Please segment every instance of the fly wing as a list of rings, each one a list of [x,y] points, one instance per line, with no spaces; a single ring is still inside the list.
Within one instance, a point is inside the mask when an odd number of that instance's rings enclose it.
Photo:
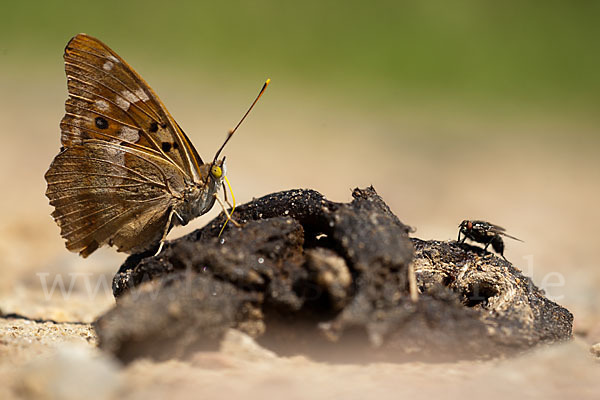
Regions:
[[[498,234],[508,238],[510,238],[517,241],[523,242],[523,240],[517,238],[511,235],[507,234],[505,228],[502,227],[494,224],[488,223],[490,227],[489,231],[495,234]]]
[[[487,224],[490,226],[490,231],[494,232],[495,233],[499,233],[501,234],[506,231],[506,229],[498,225],[493,224],[488,222]]]
[[[510,235],[504,232],[496,232],[499,234],[505,237],[510,238],[517,241],[524,242],[524,241],[520,239]]]

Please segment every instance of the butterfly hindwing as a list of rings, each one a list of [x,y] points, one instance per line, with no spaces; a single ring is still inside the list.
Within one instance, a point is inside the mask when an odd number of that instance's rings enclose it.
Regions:
[[[136,149],[129,149],[99,140],[94,140],[83,145],[77,145],[63,150],[54,160],[45,176],[48,183],[47,196],[55,209],[52,215],[61,229],[61,234],[67,241],[67,248],[86,256],[103,244],[115,245],[119,251],[144,250],[135,248],[140,243],[153,242],[164,230],[169,209],[175,198],[168,192],[183,190],[183,179],[172,165],[159,157],[151,157]]]

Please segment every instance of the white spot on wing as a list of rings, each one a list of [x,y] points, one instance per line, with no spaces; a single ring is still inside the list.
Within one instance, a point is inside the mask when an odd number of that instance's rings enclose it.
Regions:
[[[125,111],[127,111],[128,110],[130,106],[130,102],[121,97],[122,96],[117,95],[115,99],[117,106]]]
[[[139,139],[139,135],[138,130],[135,129],[127,126],[125,126],[121,128],[120,133],[120,138],[124,140],[132,143],[136,143]]]
[[[101,111],[107,111],[109,108],[109,104],[105,101],[101,99],[99,99],[95,101],[95,103],[96,107]]]
[[[106,58],[108,58],[112,61],[116,63],[119,63],[119,60],[115,57],[112,55],[110,55]]]
[[[119,165],[124,165],[124,159],[125,155],[123,151],[122,151],[118,148],[107,146],[105,149],[106,154],[111,161]]]
[[[123,90],[121,93],[121,96],[131,103],[134,103],[139,100],[137,96],[133,93],[127,90]]]
[[[69,132],[62,132],[61,137],[61,142],[63,143],[78,144],[82,144],[81,132],[79,128],[75,127],[70,127],[70,128]]]
[[[146,94],[144,90],[140,88],[141,89],[136,90],[135,95],[140,99],[143,101],[148,101],[149,99],[148,95]]]
[[[129,109],[130,104],[142,101],[142,102],[150,100],[148,96],[143,89],[139,88],[134,93],[128,90],[123,90],[120,95],[116,97],[116,101],[119,107],[126,111]]]
[[[103,66],[103,69],[106,71],[110,71],[114,67],[114,63],[110,61],[106,61]]]

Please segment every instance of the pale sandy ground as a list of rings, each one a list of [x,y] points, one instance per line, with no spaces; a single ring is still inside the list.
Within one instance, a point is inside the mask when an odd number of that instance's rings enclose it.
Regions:
[[[567,394],[592,399],[600,392],[599,367],[589,352],[589,345],[600,341],[599,299],[600,273],[597,257],[600,190],[599,141],[595,124],[554,115],[513,117],[453,111],[441,107],[365,112],[333,101],[316,103],[307,95],[290,100],[290,88],[273,85],[262,103],[227,149],[229,176],[240,203],[273,191],[302,187],[316,189],[335,201],[349,201],[351,188],[373,184],[402,221],[417,228],[415,235],[425,239],[455,239],[457,225],[463,218],[482,218],[502,225],[526,243],[508,242],[506,255],[553,298],[575,314],[576,341],[565,345],[540,349],[516,359],[448,364],[419,364],[327,365],[300,357],[278,358],[233,336],[222,353],[196,355],[191,362],[156,363],[142,360],[124,368],[95,349],[95,336],[87,324],[114,304],[109,283],[124,256],[105,249],[85,260],[66,252],[45,197],[43,174],[59,147],[58,126],[65,96],[62,82],[33,91],[2,82],[1,92],[13,95],[0,97],[1,140],[0,152],[0,273],[0,311],[60,323],[36,322],[25,319],[0,319],[0,398],[38,397],[53,398],[198,398],[263,397],[312,398],[483,397],[491,399],[517,395],[521,398],[564,398]],[[217,93],[211,85],[197,89],[166,85],[156,88],[205,158],[210,157],[253,94]],[[205,224],[216,210],[170,235],[175,237]],[[212,103],[201,103],[194,91],[211,94]]]

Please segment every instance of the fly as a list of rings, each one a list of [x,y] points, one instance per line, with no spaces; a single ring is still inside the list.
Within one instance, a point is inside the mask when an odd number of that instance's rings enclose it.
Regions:
[[[504,228],[485,221],[477,220],[463,220],[459,226],[458,241],[459,243],[463,243],[467,238],[471,240],[485,245],[484,250],[486,253],[489,246],[491,245],[494,251],[502,256],[506,261],[506,258],[503,253],[505,248],[502,236],[523,242],[519,239],[506,233]]]

